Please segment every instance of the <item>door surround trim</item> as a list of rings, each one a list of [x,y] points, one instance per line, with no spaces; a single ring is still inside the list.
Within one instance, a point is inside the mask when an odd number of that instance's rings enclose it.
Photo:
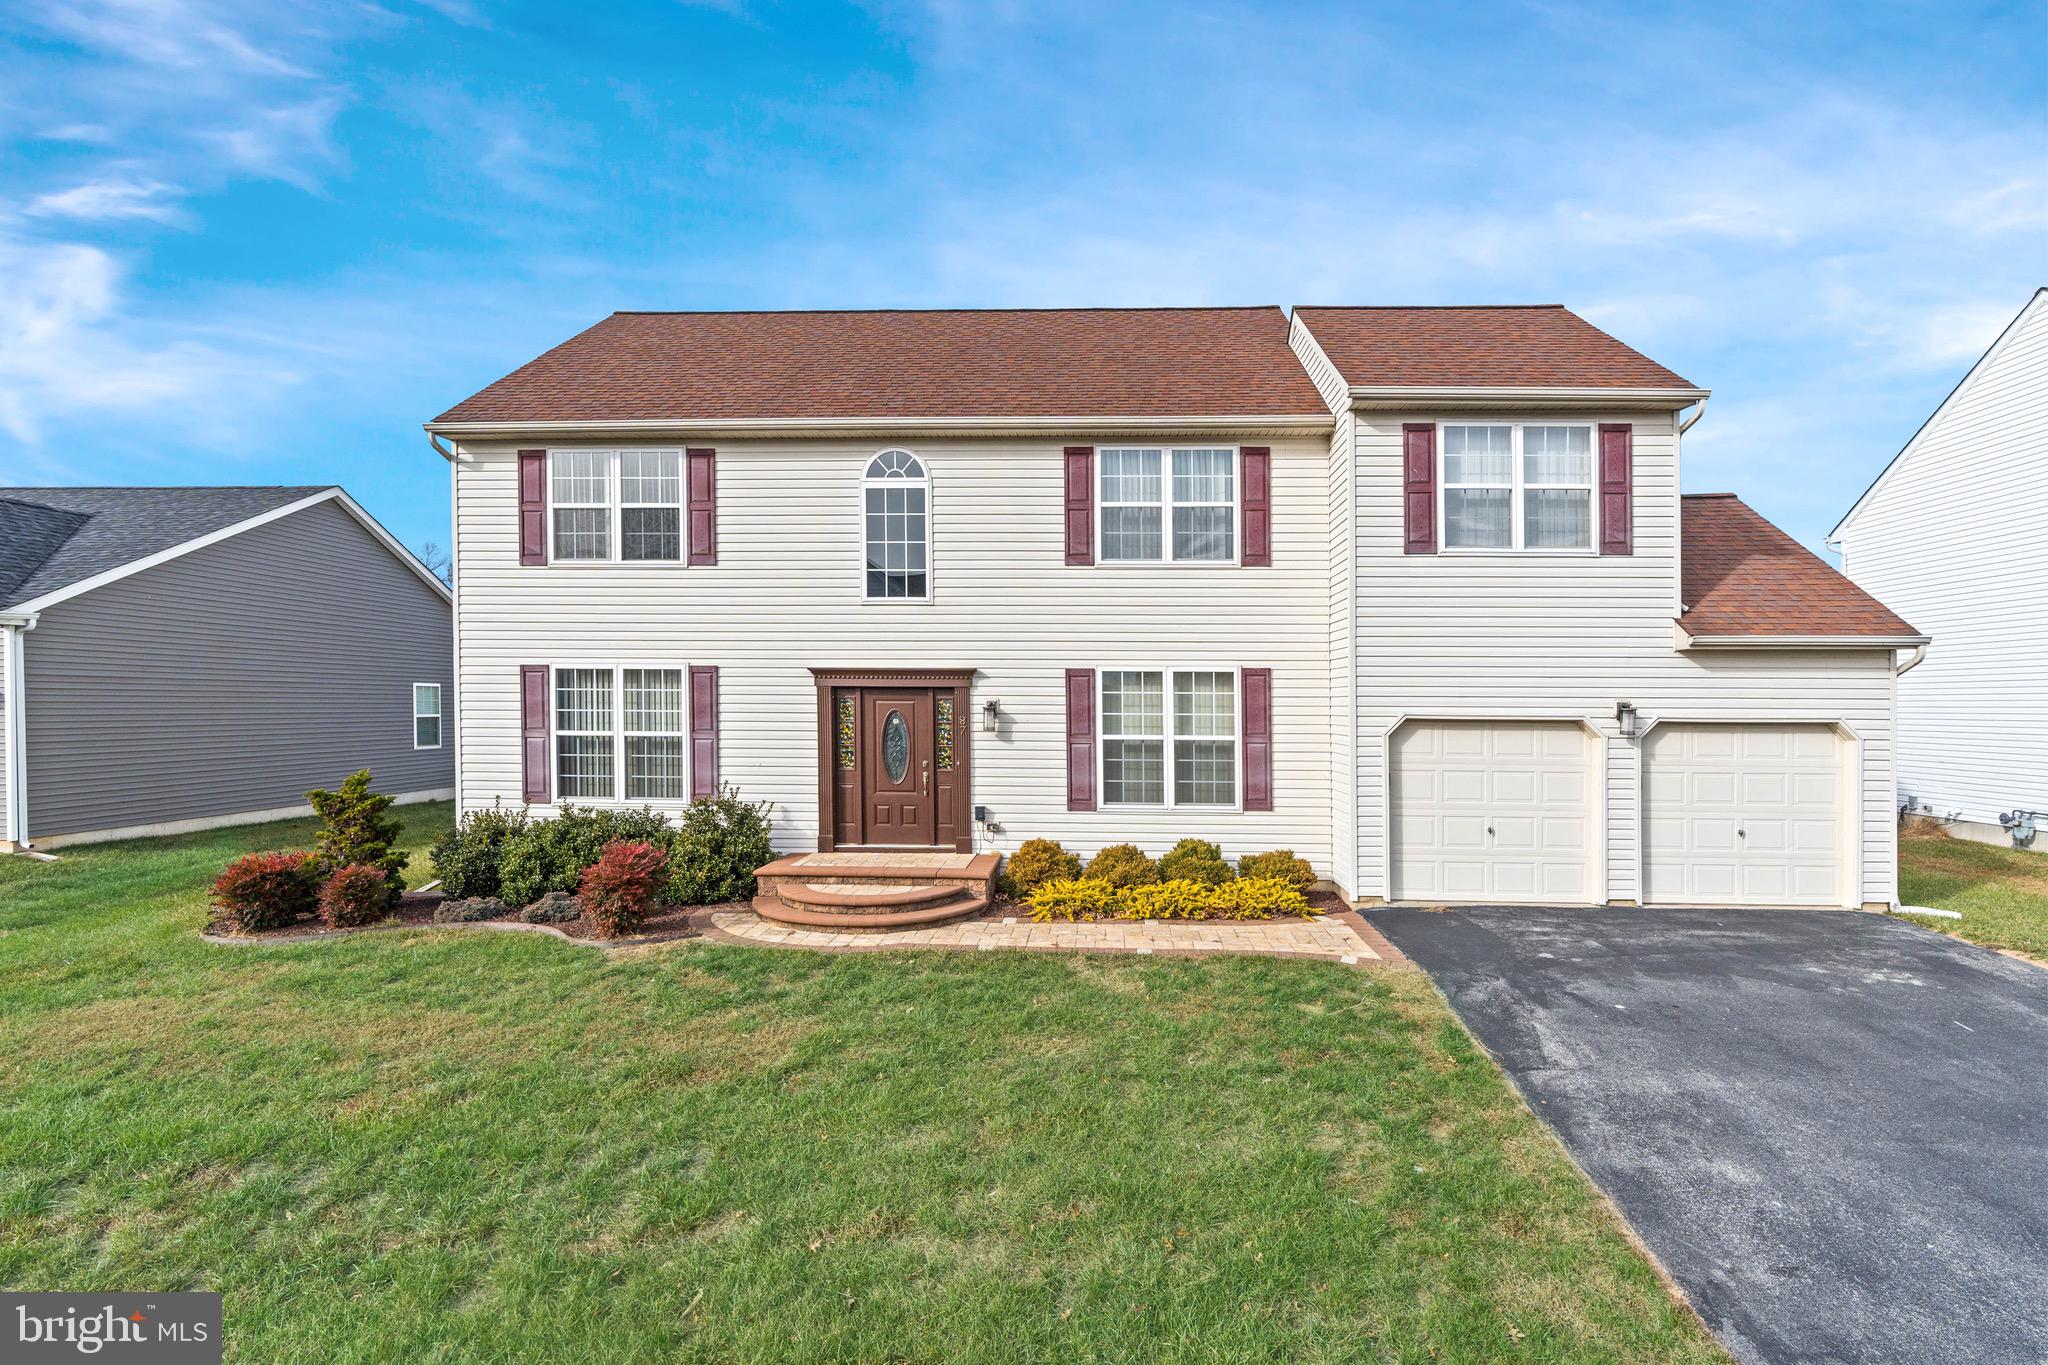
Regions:
[[[839,850],[839,786],[835,744],[834,694],[836,690],[897,687],[928,688],[937,693],[951,690],[954,702],[954,745],[959,794],[955,801],[955,839],[935,846],[973,853],[972,796],[972,737],[976,728],[969,700],[976,669],[918,668],[907,669],[811,667],[817,694],[818,796],[818,851]],[[947,813],[938,815],[943,825]]]

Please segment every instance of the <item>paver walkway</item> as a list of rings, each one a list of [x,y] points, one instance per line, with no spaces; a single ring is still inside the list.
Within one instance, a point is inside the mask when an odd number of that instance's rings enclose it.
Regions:
[[[1377,948],[1344,915],[1306,921],[1238,922],[1120,921],[1040,924],[1023,917],[982,918],[903,930],[841,932],[776,924],[742,908],[713,912],[709,926],[712,935],[750,944],[836,951],[873,951],[909,948],[994,949],[1152,954],[1249,954],[1321,958],[1353,965],[1406,965],[1382,939]]]

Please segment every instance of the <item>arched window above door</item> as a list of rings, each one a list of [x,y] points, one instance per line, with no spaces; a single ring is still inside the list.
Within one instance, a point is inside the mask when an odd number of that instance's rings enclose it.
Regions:
[[[915,454],[903,449],[886,449],[873,456],[866,466],[862,482],[865,558],[864,596],[870,600],[927,601],[930,596],[930,484],[925,467]]]

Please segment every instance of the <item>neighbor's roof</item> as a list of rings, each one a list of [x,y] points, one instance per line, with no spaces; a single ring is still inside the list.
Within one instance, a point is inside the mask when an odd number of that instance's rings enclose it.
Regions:
[[[1694,388],[1687,380],[1603,332],[1560,305],[1519,306],[1363,307],[1301,306],[1294,310],[1348,385],[1356,387]]]
[[[0,488],[0,609],[26,602],[325,491],[323,486],[200,487]]]
[[[1682,600],[1688,609],[1678,620],[1691,636],[1787,636],[1912,638],[1919,635],[1908,623],[1732,494],[1701,494],[1682,497]]]
[[[921,418],[1190,417],[1217,415],[1326,415],[1328,410],[1288,345],[1288,320],[1281,308],[1227,308],[615,313],[445,412],[432,424]]]

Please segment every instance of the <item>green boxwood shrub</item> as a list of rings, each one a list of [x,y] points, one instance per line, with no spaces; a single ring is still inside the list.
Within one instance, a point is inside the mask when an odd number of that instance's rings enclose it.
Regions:
[[[1232,880],[1235,874],[1224,860],[1220,848],[1212,842],[1191,837],[1180,840],[1158,863],[1159,873],[1164,881],[1185,880],[1211,886]]]
[[[507,844],[530,823],[524,810],[505,808],[495,802],[492,808],[469,811],[431,847],[430,855],[445,897],[456,899],[499,896],[502,889],[501,864]]]
[[[736,788],[722,788],[717,796],[693,799],[683,815],[680,826],[664,844],[669,851],[669,877],[665,898],[681,905],[713,904],[748,899],[755,895],[755,870],[773,860],[768,803],[743,802]]]
[[[1312,888],[1317,879],[1310,862],[1296,856],[1292,850],[1282,849],[1247,855],[1239,859],[1238,874],[1244,878],[1276,878],[1289,884],[1296,890],[1304,894]]]
[[[1156,883],[1161,879],[1158,865],[1133,844],[1120,844],[1105,847],[1090,860],[1082,874],[1084,879],[1102,882],[1118,888]]]
[[[1006,894],[1026,898],[1041,885],[1051,880],[1077,878],[1081,871],[1082,861],[1055,840],[1036,838],[1025,842],[1005,861],[1003,873],[1007,880],[1003,888]]]
[[[565,805],[555,818],[530,821],[506,839],[499,863],[499,896],[510,904],[526,905],[553,891],[574,893],[584,870],[597,862],[606,844],[619,840],[650,842],[666,848],[674,834],[663,817],[652,809],[626,810],[599,809]]]

